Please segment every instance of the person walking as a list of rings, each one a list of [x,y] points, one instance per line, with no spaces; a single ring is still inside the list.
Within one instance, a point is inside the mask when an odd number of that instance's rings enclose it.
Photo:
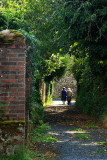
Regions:
[[[65,105],[66,97],[66,91],[64,86],[61,93],[61,99],[64,105]]]
[[[67,97],[68,106],[69,105],[70,105],[71,100],[72,96],[72,92],[70,88],[68,88],[66,93]]]

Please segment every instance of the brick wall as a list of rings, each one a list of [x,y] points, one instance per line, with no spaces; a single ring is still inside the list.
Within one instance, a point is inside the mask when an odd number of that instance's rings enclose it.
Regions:
[[[2,114],[2,119],[21,120],[25,120],[25,69],[26,59],[25,52],[26,44],[25,46],[24,36],[20,34],[12,33],[8,30],[7,30],[0,32],[0,103],[3,104],[4,108]]]

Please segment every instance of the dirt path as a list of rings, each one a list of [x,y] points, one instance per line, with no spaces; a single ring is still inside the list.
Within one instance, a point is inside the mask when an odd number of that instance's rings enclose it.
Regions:
[[[107,160],[107,129],[103,127],[101,123],[83,114],[76,109],[74,105],[70,106],[64,106],[60,104],[56,104],[58,103],[57,101],[51,106],[49,106],[45,108],[45,118],[47,123],[48,121],[51,126],[51,130],[49,133],[53,134],[58,140],[58,142],[54,144],[50,145],[50,150],[51,150],[57,154],[57,156],[55,160],[101,160]],[[74,104],[74,103],[75,102],[71,103]]]

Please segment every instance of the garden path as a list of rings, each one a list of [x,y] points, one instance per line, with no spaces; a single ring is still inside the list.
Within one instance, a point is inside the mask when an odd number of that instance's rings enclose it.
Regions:
[[[45,118],[47,123],[48,121],[51,126],[51,130],[47,133],[49,134],[53,134],[56,139],[57,137],[58,141],[59,142],[51,144],[51,145],[47,148],[53,152],[55,152],[57,156],[56,156],[55,160],[107,160],[107,128],[103,128],[105,127],[101,123],[90,117],[80,112],[75,106],[75,101],[72,101],[71,106],[66,105],[62,105],[62,102],[58,100],[54,100],[52,105],[45,108]]]

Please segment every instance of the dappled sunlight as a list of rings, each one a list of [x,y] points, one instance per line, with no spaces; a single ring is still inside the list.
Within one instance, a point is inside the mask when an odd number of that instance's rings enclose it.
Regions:
[[[62,101],[60,100],[53,100],[52,106],[69,106],[68,105],[66,100],[65,105],[63,105]],[[72,100],[70,106],[71,106],[75,105],[76,101],[74,100]]]
[[[69,140],[67,139],[63,140],[58,140],[58,143],[62,143],[69,142]]]
[[[77,134],[82,133],[88,133],[88,132],[84,130],[85,131],[74,131],[70,130],[72,131],[69,130],[64,132],[67,133],[72,134],[79,133]]]
[[[50,131],[50,132],[47,133],[49,134],[58,136],[59,135],[61,135],[57,132],[54,132]]]
[[[102,128],[99,127],[103,125],[96,121],[95,120],[95,119],[88,116],[80,112],[75,106],[64,105],[60,104],[63,102],[59,101],[60,102],[56,101],[52,106],[47,106],[49,107],[45,108],[45,116],[46,120],[50,123],[51,127],[51,131],[48,132],[48,134],[50,134],[55,138],[57,139],[57,143],[52,144],[56,147],[56,152],[59,154],[65,155],[65,157],[69,154],[72,158],[72,154],[78,157],[78,155],[82,156],[84,152],[85,157],[86,155],[90,156],[92,159],[92,155],[94,157],[98,150],[99,151],[101,155],[101,152],[100,151],[106,150],[106,145],[104,146],[99,145],[98,142],[105,142],[106,138],[106,129]]]
[[[89,132],[85,130],[83,131],[72,131],[68,130],[61,132],[59,129],[58,131],[54,132],[56,131],[51,131],[47,133],[50,134],[54,136],[56,139],[57,137],[58,142],[56,142],[60,144],[60,143],[64,144],[62,143],[68,143],[69,145],[69,142],[71,146],[74,145],[79,146],[77,147],[87,146],[91,146],[96,147],[94,146],[99,146],[98,142],[97,141],[95,142],[91,141],[91,143],[89,138],[87,142],[85,140],[81,140],[81,144],[80,141],[79,137],[77,141],[76,139],[78,138],[73,137],[74,134],[89,133]]]
[[[91,142],[89,143],[82,143],[81,146],[99,146],[97,142]]]

